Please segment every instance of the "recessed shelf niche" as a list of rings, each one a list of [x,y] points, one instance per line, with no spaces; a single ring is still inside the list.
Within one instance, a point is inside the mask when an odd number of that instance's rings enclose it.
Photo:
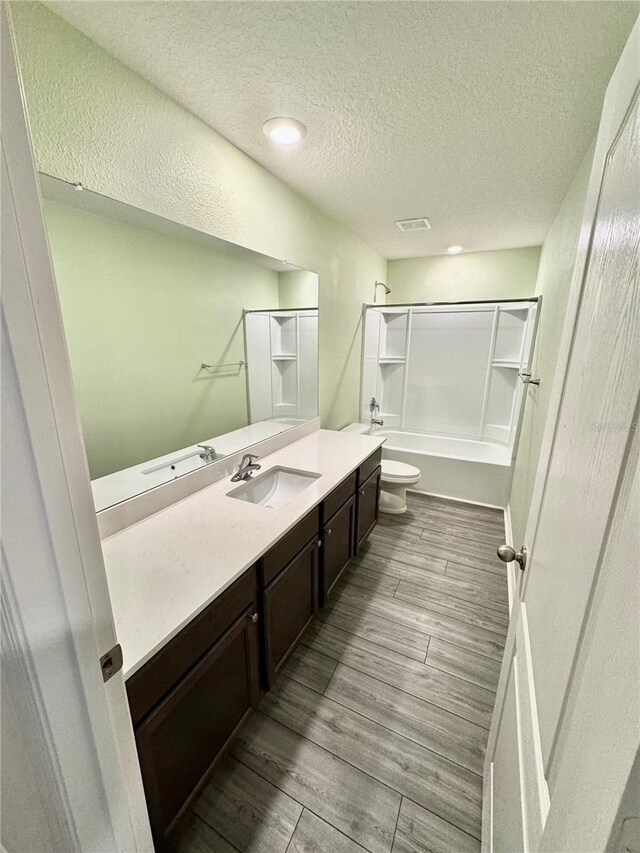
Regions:
[[[245,339],[248,367],[249,404],[251,424],[263,420],[304,420],[317,414],[318,373],[317,368],[317,341],[318,313],[317,309],[284,311],[246,311],[244,318]]]

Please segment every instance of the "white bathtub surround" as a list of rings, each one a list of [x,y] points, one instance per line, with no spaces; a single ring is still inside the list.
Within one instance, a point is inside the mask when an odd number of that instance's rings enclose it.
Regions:
[[[261,459],[262,474],[276,466],[320,474],[290,502],[278,508],[265,507],[227,496],[237,487],[226,477],[103,540],[103,551],[117,634],[124,656],[124,678],[132,674],[237,578],[382,444],[383,437],[317,430]]]
[[[368,423],[372,396],[384,425],[381,435],[387,435],[384,458],[416,466],[423,474],[414,487],[416,491],[504,507],[510,490],[512,457],[517,446],[526,387],[539,377],[531,375],[531,360],[541,300],[531,299],[488,302],[430,303],[377,306],[365,306],[362,362],[361,421]]]
[[[252,424],[260,421],[276,419],[282,423],[285,418],[309,419],[318,416],[318,308],[300,310],[245,311],[243,318],[246,353],[248,361],[247,376],[249,407],[249,418]]]

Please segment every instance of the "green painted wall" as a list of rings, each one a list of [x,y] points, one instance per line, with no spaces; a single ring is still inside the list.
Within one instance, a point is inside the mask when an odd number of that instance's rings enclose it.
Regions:
[[[233,369],[201,371],[201,362],[233,362],[244,358],[242,308],[274,308],[279,306],[278,273],[206,248],[81,211],[53,201],[45,201],[45,216],[73,373],[75,389],[92,479],[246,425],[248,420],[245,370]]]
[[[387,302],[439,301],[476,300],[526,297],[534,294],[541,249],[537,246],[502,250],[439,256],[392,260],[388,261],[387,284],[393,291],[387,297]]]
[[[291,270],[278,273],[279,298],[280,308],[304,308],[317,307],[318,301],[318,280],[316,274],[305,270]]]
[[[10,4],[25,90],[38,169],[70,182],[81,181],[85,187],[110,197],[315,272],[319,273],[320,404],[323,426],[336,428],[357,419],[358,409],[362,302],[371,301],[374,280],[385,280],[387,263],[383,256],[318,209],[157,88],[132,71],[41,4],[26,1]]]
[[[537,340],[534,354],[533,375],[542,379],[540,386],[528,389],[510,497],[513,543],[519,547],[523,542],[551,393],[574,267],[593,154],[593,147],[586,155],[543,244],[535,294],[543,296]]]

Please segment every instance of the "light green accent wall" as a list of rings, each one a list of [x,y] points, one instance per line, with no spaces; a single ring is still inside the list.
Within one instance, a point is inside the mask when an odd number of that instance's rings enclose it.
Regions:
[[[432,301],[484,300],[529,297],[534,292],[540,256],[541,247],[521,248],[440,256],[421,257],[388,261],[387,284],[392,290],[385,300],[389,303]]]
[[[509,502],[511,510],[513,542],[518,548],[523,544],[526,526],[549,404],[574,268],[593,153],[593,147],[584,158],[543,245],[535,294],[543,296],[532,370],[534,376],[542,378],[540,386],[528,388]]]
[[[305,308],[318,307],[318,280],[316,274],[305,270],[291,270],[278,273],[279,296],[280,308]]]
[[[242,309],[278,308],[278,273],[194,244],[164,236],[46,200],[45,217],[60,299],[77,399],[92,479],[241,427],[248,423],[245,369],[200,370],[201,363],[234,362],[245,358]]]
[[[335,429],[357,418],[358,410],[362,302],[370,301],[374,279],[385,280],[387,263],[383,256],[326,215],[189,112],[39,3],[25,2],[11,3],[11,8],[38,169],[71,182],[81,181],[87,188],[170,219],[319,273],[320,406],[323,425]]]

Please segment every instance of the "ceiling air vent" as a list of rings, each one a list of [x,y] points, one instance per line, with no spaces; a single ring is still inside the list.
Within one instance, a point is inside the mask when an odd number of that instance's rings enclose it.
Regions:
[[[405,232],[411,232],[432,229],[429,220],[425,217],[396,221],[396,224],[400,231]]]

